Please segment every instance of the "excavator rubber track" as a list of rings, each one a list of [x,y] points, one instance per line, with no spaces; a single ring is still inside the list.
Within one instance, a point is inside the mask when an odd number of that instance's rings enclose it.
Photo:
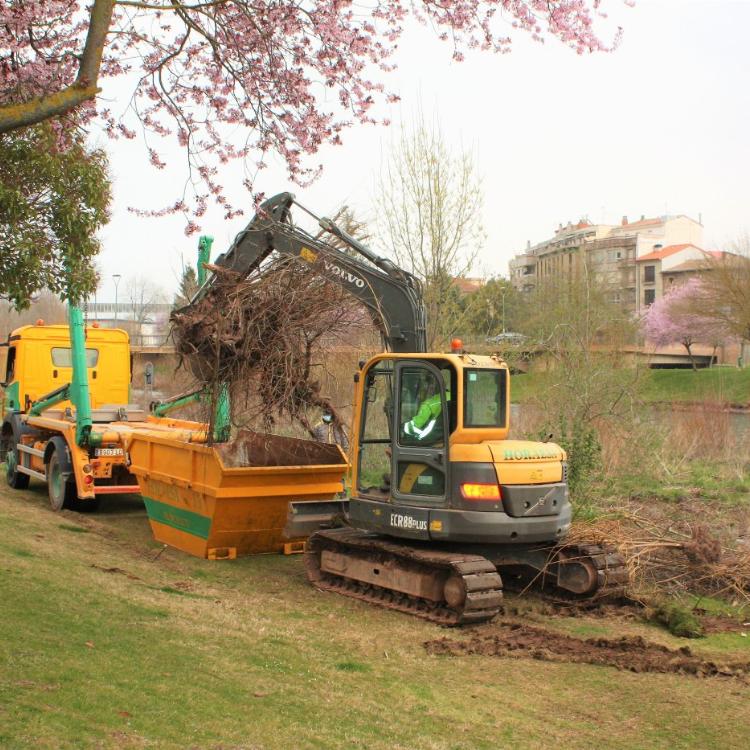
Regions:
[[[609,602],[616,602],[625,598],[630,578],[626,560],[615,548],[600,544],[570,544],[562,543],[543,551],[547,558],[539,565],[539,549],[532,549],[526,554],[537,563],[523,571],[523,552],[514,565],[506,558],[489,555],[503,576],[505,589],[522,593],[531,588],[539,590],[546,598],[562,602],[588,602],[594,605]]]
[[[483,556],[394,542],[386,538],[349,528],[318,531],[309,538],[305,554],[305,565],[308,579],[320,590],[333,592],[419,617],[446,626],[455,626],[480,623],[491,619],[499,612],[502,602],[502,580],[494,565]]]
[[[558,548],[557,553],[562,554],[569,560],[579,560],[590,568],[596,579],[595,587],[591,592],[581,595],[581,599],[594,602],[615,601],[625,597],[630,578],[629,572],[625,558],[611,546],[599,544],[563,544]]]

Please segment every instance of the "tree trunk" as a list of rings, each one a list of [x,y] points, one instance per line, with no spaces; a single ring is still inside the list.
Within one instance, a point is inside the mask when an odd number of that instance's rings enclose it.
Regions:
[[[692,344],[683,342],[683,344],[687,350],[693,371],[697,371],[698,368],[693,355],[691,349]]]

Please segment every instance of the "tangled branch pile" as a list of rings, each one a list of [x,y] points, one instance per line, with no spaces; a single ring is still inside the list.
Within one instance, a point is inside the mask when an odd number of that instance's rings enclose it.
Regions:
[[[618,520],[601,520],[591,524],[575,524],[564,543],[595,542],[613,546],[625,557],[629,568],[632,589],[634,593],[656,587],[669,590],[722,596],[750,604],[750,548],[724,546],[703,526],[665,527],[652,523],[636,514],[630,514]]]
[[[244,406],[247,421],[259,420],[268,431],[278,418],[287,417],[296,421],[313,434],[305,411],[310,407],[332,410],[335,422],[341,423],[334,406],[321,392],[320,381],[324,366],[324,350],[361,325],[365,319],[361,310],[341,288],[323,280],[309,269],[291,260],[277,260],[257,274],[245,279],[226,269],[210,267],[215,274],[214,283],[202,299],[192,306],[172,314],[173,334],[178,352],[199,381],[211,389],[210,415],[223,384],[230,387],[233,409]]]

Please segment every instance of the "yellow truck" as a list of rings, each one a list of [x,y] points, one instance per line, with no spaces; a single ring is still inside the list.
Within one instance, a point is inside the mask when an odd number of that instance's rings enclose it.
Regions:
[[[200,437],[201,427],[186,422],[192,429],[181,430],[175,419],[163,424],[148,423],[143,410],[128,403],[131,367],[128,335],[124,330],[99,328],[96,323],[86,327],[80,309],[70,307],[70,325],[45,325],[42,321],[15,329],[0,347],[0,375],[4,392],[0,414],[0,460],[4,461],[7,480],[11,488],[26,488],[31,477],[46,481],[52,509],[95,510],[102,495],[139,492],[138,482],[128,469],[126,447],[135,428],[180,430],[189,438]],[[71,340],[71,333],[82,340],[79,353]],[[76,369],[75,356],[81,357]]]

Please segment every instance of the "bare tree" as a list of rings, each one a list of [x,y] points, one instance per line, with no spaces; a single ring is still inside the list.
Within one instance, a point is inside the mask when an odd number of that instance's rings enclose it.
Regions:
[[[702,282],[702,293],[693,304],[697,312],[712,319],[730,334],[745,342],[750,342],[750,234],[746,233],[731,244],[731,251],[709,256],[703,265]]]
[[[5,340],[8,334],[14,329],[23,325],[30,325],[41,319],[48,324],[65,324],[67,320],[66,307],[58,296],[48,291],[44,291],[32,298],[30,307],[21,311],[16,311],[11,303],[6,301],[0,301],[0,340]]]
[[[162,288],[142,276],[130,278],[126,289],[126,297],[128,308],[128,319],[121,324],[129,333],[134,343],[141,343],[145,327],[150,324],[164,323],[166,328],[166,321],[160,321],[154,313],[153,306],[159,304],[164,304],[168,302],[167,296]]]
[[[460,295],[454,285],[454,279],[469,274],[485,238],[481,218],[483,196],[473,157],[470,151],[450,148],[437,124],[427,125],[421,112],[410,129],[403,129],[379,177],[375,202],[378,210],[379,240],[385,251],[422,281],[427,315],[427,345],[432,348],[444,341],[453,333],[461,317]]]

